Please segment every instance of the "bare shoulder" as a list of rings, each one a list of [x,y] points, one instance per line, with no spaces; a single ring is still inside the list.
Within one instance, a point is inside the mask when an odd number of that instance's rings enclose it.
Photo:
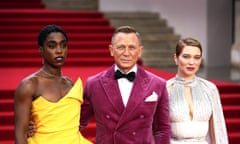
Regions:
[[[35,91],[36,91],[38,84],[38,79],[37,74],[33,73],[35,74],[32,74],[24,78],[20,83],[17,88],[15,93],[15,97],[23,98],[29,96],[33,97],[31,96],[33,96]]]

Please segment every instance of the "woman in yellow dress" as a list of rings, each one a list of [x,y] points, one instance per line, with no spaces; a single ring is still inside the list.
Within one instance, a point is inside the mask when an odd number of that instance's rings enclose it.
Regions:
[[[74,83],[67,77],[62,75],[61,68],[64,63],[67,56],[67,49],[68,38],[64,30],[60,27],[56,25],[47,25],[39,32],[38,39],[38,44],[39,50],[43,58],[43,65],[41,69],[23,79],[16,90],[14,100],[15,134],[15,143],[18,144],[91,144],[91,142],[82,136],[79,130],[79,126],[81,103],[83,102],[82,95],[82,82],[80,78]],[[35,131],[32,137],[27,138],[28,127],[29,121],[33,121],[35,126]]]

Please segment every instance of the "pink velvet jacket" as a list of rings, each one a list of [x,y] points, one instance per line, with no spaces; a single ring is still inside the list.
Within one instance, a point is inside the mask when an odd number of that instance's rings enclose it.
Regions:
[[[81,109],[81,128],[85,127],[90,119],[95,115],[96,125],[96,144],[170,144],[170,133],[169,106],[168,95],[166,87],[166,81],[163,79],[145,70],[139,66],[138,67],[132,90],[126,108],[123,103],[117,80],[114,79],[114,64],[112,67],[94,76],[88,78],[84,88],[84,102]]]

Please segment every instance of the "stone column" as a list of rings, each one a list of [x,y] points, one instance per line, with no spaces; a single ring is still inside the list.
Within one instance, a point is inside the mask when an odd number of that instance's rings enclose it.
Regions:
[[[240,68],[240,2],[238,1],[236,1],[235,4],[236,4],[235,7],[235,28],[234,26],[235,39],[231,52],[231,62],[234,67]]]
[[[232,37],[232,10],[233,12],[232,4],[232,0],[208,0],[207,5],[207,46],[206,57],[205,66],[210,67],[230,67],[231,65],[231,60],[230,56],[233,38]]]

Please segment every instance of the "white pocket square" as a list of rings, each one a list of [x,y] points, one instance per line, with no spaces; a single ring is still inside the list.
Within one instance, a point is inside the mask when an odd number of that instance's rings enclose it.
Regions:
[[[145,98],[145,102],[152,102],[157,101],[158,97],[158,96],[154,91],[151,95]]]

